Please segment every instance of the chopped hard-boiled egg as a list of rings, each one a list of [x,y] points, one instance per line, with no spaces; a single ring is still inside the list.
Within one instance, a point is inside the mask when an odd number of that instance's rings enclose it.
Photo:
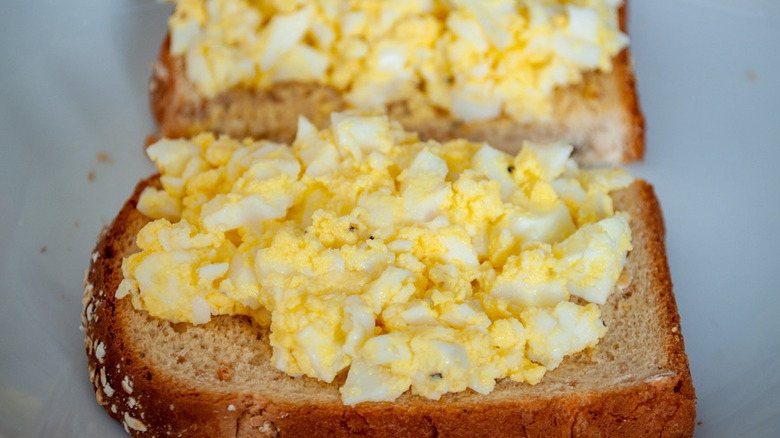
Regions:
[[[341,2],[258,0],[171,0],[177,5],[169,21],[172,54],[184,57],[187,75],[201,92],[209,97],[236,85],[266,89],[279,82],[297,81],[323,84],[343,92],[350,103],[358,108],[376,109],[396,100],[406,100],[415,106],[440,108],[465,121],[490,119],[505,114],[520,121],[539,120],[550,116],[552,90],[580,82],[584,71],[612,69],[612,57],[628,44],[627,36],[619,30],[618,15],[619,0],[496,0],[486,1],[464,0],[346,0]]]
[[[206,323],[215,315],[248,315],[270,330],[273,365],[292,376],[307,375],[330,383],[341,370],[349,370],[341,391],[344,403],[394,399],[406,391],[432,398],[467,389],[487,394],[501,377],[534,384],[569,355],[594,345],[605,331],[597,305],[605,303],[621,272],[632,242],[626,214],[613,212],[609,191],[630,184],[631,178],[620,170],[581,170],[569,157],[572,147],[558,144],[545,147],[527,143],[515,158],[487,146],[464,141],[422,142],[384,117],[349,113],[333,115],[332,128],[319,131],[303,118],[293,147],[262,141],[239,141],[204,133],[191,140],[160,140],[148,149],[160,172],[161,188],[146,188],[137,208],[153,219],[136,236],[140,251],[123,260],[124,279],[115,293],[154,316],[176,322]]]

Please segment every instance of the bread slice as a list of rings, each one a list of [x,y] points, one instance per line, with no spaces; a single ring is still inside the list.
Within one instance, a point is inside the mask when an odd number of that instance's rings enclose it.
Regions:
[[[115,292],[122,277],[121,258],[136,251],[135,236],[148,219],[135,209],[140,193],[146,186],[160,186],[157,176],[141,181],[112,224],[105,229],[95,249],[85,283],[83,322],[90,377],[98,402],[134,436],[243,437],[312,436],[485,436],[598,436],[665,437],[692,436],[695,416],[695,397],[666,259],[662,213],[651,186],[641,180],[614,194],[615,208],[629,213],[634,247],[627,257],[624,280],[601,309],[608,333],[595,347],[568,358],[534,386],[503,379],[489,395],[469,391],[447,394],[437,401],[405,393],[394,402],[365,402],[352,407],[343,405],[338,388],[344,381],[344,372],[331,385],[306,377],[293,378],[271,366],[268,333],[241,317],[215,317],[207,325],[173,324],[134,309],[129,299],[116,300]]]
[[[399,122],[409,131],[417,132],[422,140],[433,139],[441,141],[459,138],[486,142],[513,155],[518,152],[524,139],[540,143],[563,141],[575,147],[574,157],[582,164],[606,163],[623,163],[642,159],[644,152],[644,120],[639,104],[629,50],[625,49],[613,58],[613,69],[610,73],[588,72],[580,84],[557,90],[553,98],[553,111],[550,120],[545,122],[520,123],[507,116],[484,121],[464,122],[438,108],[414,109],[404,100],[392,102],[387,109],[388,115]],[[151,107],[162,137],[189,137],[203,131],[211,131],[230,135],[235,138],[253,137],[288,143],[293,141],[299,113],[303,115],[320,128],[326,127],[330,120],[330,113],[347,109],[347,102],[336,89],[311,83],[281,83],[266,91],[236,87],[210,98],[200,95],[186,76],[183,58],[169,54],[169,37],[165,37],[149,85]],[[626,33],[627,18],[625,4],[619,9],[620,29]]]

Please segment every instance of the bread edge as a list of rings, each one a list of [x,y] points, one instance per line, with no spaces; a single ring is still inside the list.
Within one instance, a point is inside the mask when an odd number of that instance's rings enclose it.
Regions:
[[[622,79],[618,81],[621,87],[621,98],[628,117],[626,124],[629,130],[622,160],[625,163],[643,160],[646,146],[645,131],[645,119],[640,104],[634,67],[634,62],[629,48],[624,48],[613,61],[614,68],[617,69],[617,74]],[[619,9],[619,21],[621,30],[628,35],[628,0],[625,0],[623,4]]]

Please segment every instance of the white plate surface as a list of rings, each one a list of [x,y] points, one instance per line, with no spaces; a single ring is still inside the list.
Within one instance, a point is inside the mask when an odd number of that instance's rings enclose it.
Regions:
[[[154,129],[147,103],[146,82],[165,29],[169,6],[148,0],[77,0],[69,2],[31,0],[0,2],[0,310],[0,437],[125,437],[124,430],[98,407],[88,381],[80,319],[83,274],[99,230],[113,217],[138,180],[154,171],[142,152],[144,137]],[[698,402],[697,437],[769,437],[780,433],[780,167],[780,2],[774,0],[635,0],[631,9],[631,31],[640,96],[647,123],[647,153],[645,161],[628,169],[654,184],[666,218],[668,255]]]

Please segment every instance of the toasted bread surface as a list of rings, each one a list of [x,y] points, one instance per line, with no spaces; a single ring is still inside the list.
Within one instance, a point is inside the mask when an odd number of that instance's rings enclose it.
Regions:
[[[625,283],[613,292],[601,311],[608,333],[595,347],[566,359],[534,386],[502,379],[491,394],[482,395],[469,391],[447,394],[437,401],[406,393],[394,402],[365,402],[353,407],[342,405],[338,388],[346,377],[342,374],[331,385],[306,377],[291,377],[271,366],[268,333],[244,317],[216,317],[205,325],[175,324],[150,317],[146,312],[134,309],[129,299],[117,299],[114,294],[122,277],[121,258],[136,251],[135,234],[149,220],[135,209],[142,188],[160,185],[156,176],[141,182],[111,225],[104,230],[95,249],[85,283],[83,322],[90,377],[98,402],[134,436],[248,437],[253,436],[482,436],[489,431],[490,436],[692,436],[695,416],[695,398],[665,253],[663,221],[659,205],[651,186],[641,180],[614,194],[615,208],[629,213],[634,247],[627,257]]]
[[[486,142],[511,154],[518,153],[524,139],[540,143],[564,141],[575,146],[575,158],[582,163],[624,163],[642,159],[644,154],[644,120],[639,104],[629,50],[625,49],[613,58],[613,69],[609,72],[587,72],[582,83],[557,90],[553,97],[553,111],[549,120],[521,124],[507,115],[484,121],[462,122],[445,111],[431,106],[424,108],[410,106],[409,102],[401,100],[389,103],[387,113],[410,131],[417,132],[421,139],[435,139],[441,141],[459,138]],[[235,87],[210,98],[200,95],[191,81],[187,79],[183,58],[171,55],[169,50],[170,40],[166,37],[154,66],[149,88],[152,111],[159,125],[160,135],[166,137],[188,137],[203,131],[211,131],[230,135],[235,138],[254,137],[289,143],[294,139],[298,116],[302,114],[320,128],[327,127],[331,112],[347,110],[349,104],[336,89],[311,83],[281,83],[266,91]],[[626,5],[619,9],[620,30],[627,31]]]

